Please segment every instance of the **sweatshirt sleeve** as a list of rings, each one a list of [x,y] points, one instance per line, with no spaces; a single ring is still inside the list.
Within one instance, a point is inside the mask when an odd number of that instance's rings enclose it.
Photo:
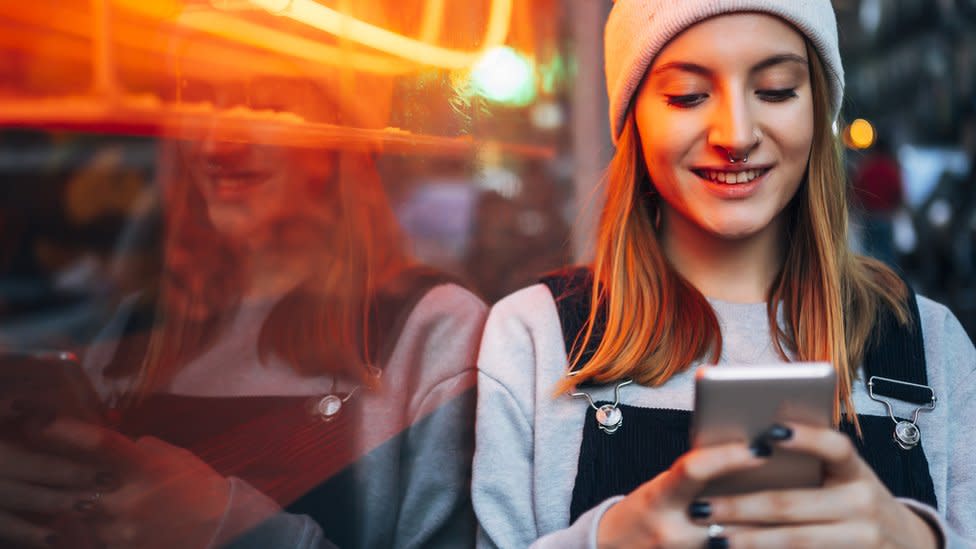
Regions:
[[[321,530],[316,522],[307,516],[284,513],[276,503],[241,479],[231,476],[228,480],[230,487],[230,498],[223,517],[208,547],[212,549],[220,548],[247,549],[334,549],[335,546],[323,538]]]
[[[927,347],[933,342],[936,348],[926,348],[930,368],[942,368],[945,372],[951,389],[944,400],[940,400],[938,406],[947,406],[948,414],[946,444],[946,453],[948,457],[946,481],[946,502],[939,502],[939,510],[913,501],[905,501],[907,505],[940,529],[947,549],[976,549],[976,349],[956,317],[946,307],[938,306],[942,314],[938,322],[932,322],[933,331],[925,333]]]
[[[595,548],[597,527],[604,511],[621,498],[611,498],[584,514],[570,527],[553,531],[542,531],[536,512],[534,423],[536,412],[536,347],[531,328],[521,317],[509,297],[493,308],[486,325],[478,361],[478,389],[476,419],[476,441],[473,472],[472,498],[478,523],[477,547],[484,548],[522,549],[526,547],[571,549]]]
[[[409,421],[399,461],[402,472],[400,483],[400,507],[396,525],[395,548],[442,548],[471,547],[475,536],[474,516],[470,499],[471,472],[474,437],[475,362],[488,309],[479,298],[457,286],[445,285],[434,289],[420,303],[412,316],[426,319],[416,331],[409,327],[404,331],[413,342],[411,355],[416,363],[411,370],[419,372],[424,380],[415,392],[408,411]]]
[[[956,319],[952,317],[956,336],[957,346],[949,356],[959,361],[958,365],[970,372],[956,384],[956,388],[949,396],[950,421],[948,437],[948,449],[947,500],[944,506],[947,525],[945,535],[948,549],[976,548],[976,351]]]

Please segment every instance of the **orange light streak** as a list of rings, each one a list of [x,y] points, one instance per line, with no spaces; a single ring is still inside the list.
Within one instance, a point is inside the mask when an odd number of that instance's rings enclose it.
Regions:
[[[397,59],[351,51],[280,31],[230,15],[214,12],[195,11],[182,14],[176,21],[181,26],[246,45],[268,51],[335,66],[348,66],[367,72],[392,75],[406,73],[417,68]]]
[[[435,42],[438,40],[443,19],[444,11],[444,0],[427,0],[419,33],[419,39],[424,42]]]
[[[286,16],[344,39],[420,64],[452,69],[461,69],[470,67],[478,60],[484,51],[504,43],[509,30],[514,0],[492,0],[485,38],[480,49],[474,52],[445,48],[409,38],[386,29],[366,23],[310,0],[249,0],[255,5],[277,15]]]
[[[453,69],[469,68],[477,62],[486,50],[504,43],[509,33],[514,0],[492,0],[484,39],[478,50],[468,51],[440,47],[427,41],[439,34],[445,8],[443,0],[427,0],[420,32],[420,41],[365,22],[310,0],[239,0],[279,16],[285,16],[341,38],[391,55],[395,58],[351,51],[290,34],[225,13],[203,9],[183,9],[180,0],[164,0],[161,4],[128,0],[113,0],[116,4],[148,16],[157,17],[164,13],[181,12],[174,22],[181,26],[268,51],[336,66],[347,66],[368,72],[393,75],[407,73],[422,65]],[[242,8],[234,1],[234,12]],[[411,65],[404,65],[403,60],[413,61]],[[216,2],[220,7],[231,4]]]
[[[245,109],[215,109],[209,104],[188,105],[163,102],[151,95],[134,96],[120,95],[110,104],[99,96],[85,95],[44,99],[7,100],[0,102],[0,127],[10,127],[166,137],[181,139],[202,139],[213,131],[215,121],[227,135],[247,136],[239,142],[269,144],[281,146],[373,151],[401,151],[437,155],[467,154],[484,147],[497,147],[503,151],[527,157],[550,159],[555,157],[555,148],[551,146],[474,139],[470,136],[448,137],[414,133],[394,128],[368,129],[305,121],[294,115],[269,111],[249,111]]]

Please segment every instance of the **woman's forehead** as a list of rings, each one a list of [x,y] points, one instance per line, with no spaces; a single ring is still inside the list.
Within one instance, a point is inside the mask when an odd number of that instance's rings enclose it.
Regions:
[[[795,55],[806,58],[806,47],[803,35],[787,22],[774,16],[760,13],[737,13],[717,16],[692,25],[669,42],[655,59],[651,67],[652,72],[664,65],[672,63],[692,63],[717,70],[731,66],[751,66],[773,56]]]

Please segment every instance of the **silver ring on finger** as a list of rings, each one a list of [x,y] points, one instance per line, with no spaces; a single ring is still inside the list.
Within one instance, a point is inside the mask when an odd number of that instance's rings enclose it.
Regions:
[[[85,500],[91,505],[89,506],[94,507],[98,505],[102,497],[102,493],[99,491],[93,491]]]
[[[716,523],[710,523],[707,528],[707,537],[706,549],[725,549],[729,547],[728,539],[724,535],[726,528],[720,524]]]
[[[82,499],[79,499],[74,505],[75,510],[82,513],[91,513],[96,509],[101,498],[101,493],[97,491],[91,493]]]

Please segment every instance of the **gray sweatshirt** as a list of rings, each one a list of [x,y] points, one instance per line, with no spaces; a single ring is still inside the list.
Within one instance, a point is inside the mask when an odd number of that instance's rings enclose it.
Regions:
[[[574,524],[569,523],[570,505],[585,418],[591,418],[586,401],[552,393],[567,369],[567,358],[557,310],[549,289],[540,284],[519,291],[496,304],[490,312],[479,356],[478,398],[472,498],[479,524],[478,546],[509,548],[538,547],[595,548],[598,523],[606,509],[622,497],[610,498],[581,516]],[[904,500],[906,504],[937,522],[943,530],[949,549],[976,547],[976,350],[956,318],[943,305],[918,297],[929,382],[939,401],[934,411],[920,414],[918,422],[939,508]],[[722,363],[759,364],[782,362],[771,343],[765,304],[736,304],[709,299],[719,318],[723,339]],[[621,403],[648,408],[692,410],[694,374],[698,363],[656,388],[631,385],[621,389]],[[855,385],[854,402],[859,414],[887,416],[884,405],[869,398],[863,381]],[[612,386],[589,391],[594,400],[613,400]],[[906,404],[894,413],[909,417],[914,407]]]
[[[354,485],[359,494],[358,523],[345,525],[361,542],[356,546],[403,548],[471,546],[474,530],[469,497],[475,359],[487,309],[480,299],[461,287],[451,283],[437,285],[426,292],[411,311],[384,368],[381,387],[378,391],[359,390],[347,405],[361,411],[366,422],[357,432],[356,442],[359,453]],[[169,387],[171,394],[202,397],[290,396],[319,396],[333,392],[349,393],[354,388],[328,376],[310,377],[300,376],[276,356],[262,362],[257,350],[258,335],[273,303],[242,309],[228,332],[235,337],[219,341],[180,371]],[[230,501],[208,547],[222,547],[233,540],[233,549],[319,549],[335,547],[317,523],[308,516],[282,512],[279,505],[240,478],[229,477]],[[100,371],[113,355],[133,298],[125,303],[116,318],[86,355],[86,369],[104,396],[124,389],[130,381],[104,378]]]

